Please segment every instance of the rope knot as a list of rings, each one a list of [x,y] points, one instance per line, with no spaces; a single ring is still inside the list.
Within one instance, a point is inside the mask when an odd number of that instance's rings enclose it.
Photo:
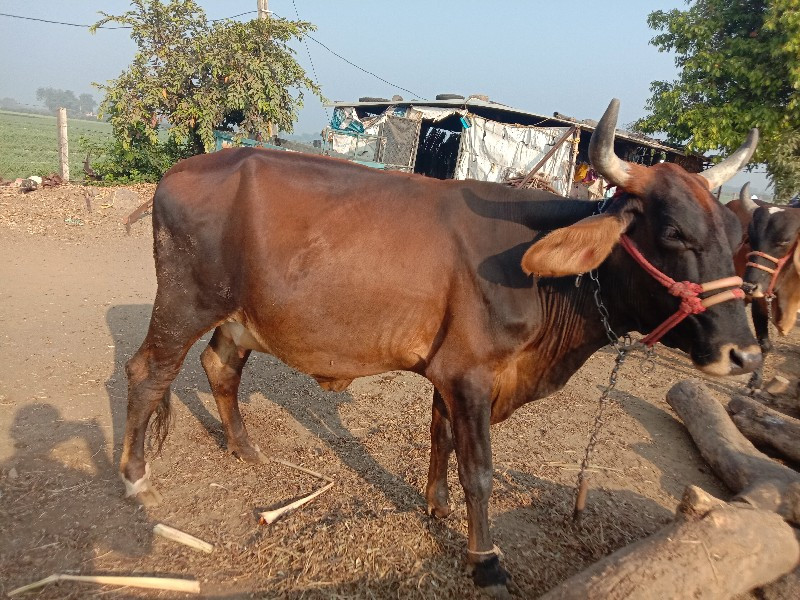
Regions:
[[[688,281],[684,281],[680,282],[672,282],[667,288],[670,295],[685,299],[695,297],[702,292],[702,287],[698,284]]]
[[[697,314],[705,310],[699,295],[703,291],[702,286],[693,282],[685,281],[680,282],[674,282],[668,286],[668,293],[681,299],[680,311],[689,314]]]

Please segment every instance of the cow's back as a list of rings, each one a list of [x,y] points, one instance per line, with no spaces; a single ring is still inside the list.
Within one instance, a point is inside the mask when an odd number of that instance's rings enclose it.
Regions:
[[[430,354],[446,310],[447,295],[457,258],[439,181],[416,176],[378,172],[343,161],[276,151],[237,149],[187,159],[167,173],[158,188],[154,204],[154,233],[159,281],[167,271],[179,268],[191,271],[194,292],[222,305],[259,340],[262,349],[309,373],[322,377],[352,377],[393,368],[415,368]]]

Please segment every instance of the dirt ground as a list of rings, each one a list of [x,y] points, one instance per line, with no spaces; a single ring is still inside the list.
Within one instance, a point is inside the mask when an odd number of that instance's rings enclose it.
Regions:
[[[137,198],[99,187],[87,194],[82,186],[64,186],[26,194],[0,187],[0,541],[0,594],[53,573],[177,576],[198,578],[205,598],[479,598],[463,568],[467,515],[453,463],[449,469],[454,513],[442,522],[426,517],[422,493],[427,472],[431,385],[419,376],[398,372],[357,380],[343,393],[322,392],[313,380],[262,354],[250,358],[241,387],[242,410],[252,437],[271,455],[323,473],[335,480],[333,488],[312,503],[272,525],[258,525],[257,512],[292,500],[320,486],[313,477],[276,463],[254,468],[225,453],[219,419],[198,356],[205,343],[195,345],[172,389],[176,419],[160,458],[149,452],[155,485],[165,498],[162,505],[148,510],[125,500],[117,471],[126,406],[124,364],[144,338],[155,288],[149,216],[135,224],[129,237],[119,222]],[[495,473],[490,512],[493,531],[518,597],[536,597],[599,558],[662,527],[670,519],[686,484],[695,484],[720,497],[729,495],[703,462],[684,429],[664,400],[666,391],[678,380],[699,376],[682,354],[660,347],[651,370],[635,355],[624,367],[595,456],[587,513],[581,529],[569,523],[577,467],[614,357],[600,350],[560,393],[527,406],[493,430]],[[62,583],[25,596],[41,598],[174,597],[178,594]],[[778,340],[776,353],[769,359],[767,376],[779,370],[795,383],[800,373],[800,336]],[[152,535],[152,526],[161,521],[215,544],[213,554],[202,554]],[[729,380],[708,380],[723,399],[743,384]],[[152,196],[152,185],[132,188],[142,202]]]

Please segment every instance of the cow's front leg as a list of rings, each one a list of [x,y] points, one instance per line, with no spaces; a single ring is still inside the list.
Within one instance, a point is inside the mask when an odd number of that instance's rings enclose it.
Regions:
[[[447,477],[449,458],[453,450],[453,436],[446,405],[440,392],[434,388],[431,424],[431,447],[429,473],[425,496],[427,501],[428,513],[434,517],[443,518],[450,514],[449,495]]]
[[[267,458],[261,451],[258,446],[251,441],[240,413],[238,402],[238,392],[243,368],[251,351],[238,347],[226,333],[224,327],[217,327],[208,345],[201,355],[201,362],[206,373],[222,422],[228,450],[241,460],[256,464],[266,462]]]
[[[449,398],[445,396],[450,415],[460,482],[464,490],[468,520],[468,540],[467,561],[472,571],[475,584],[491,595],[501,598],[509,597],[507,586],[508,575],[500,564],[498,553],[493,543],[489,528],[488,505],[492,488],[492,458],[490,442],[490,427],[491,409],[489,387],[466,381],[461,383]]]

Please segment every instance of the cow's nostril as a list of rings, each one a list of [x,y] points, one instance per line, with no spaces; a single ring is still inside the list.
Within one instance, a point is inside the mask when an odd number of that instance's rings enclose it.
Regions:
[[[752,371],[760,367],[762,363],[762,356],[761,352],[753,352],[743,351],[737,348],[732,348],[729,353],[731,363],[739,370],[746,372]]]

